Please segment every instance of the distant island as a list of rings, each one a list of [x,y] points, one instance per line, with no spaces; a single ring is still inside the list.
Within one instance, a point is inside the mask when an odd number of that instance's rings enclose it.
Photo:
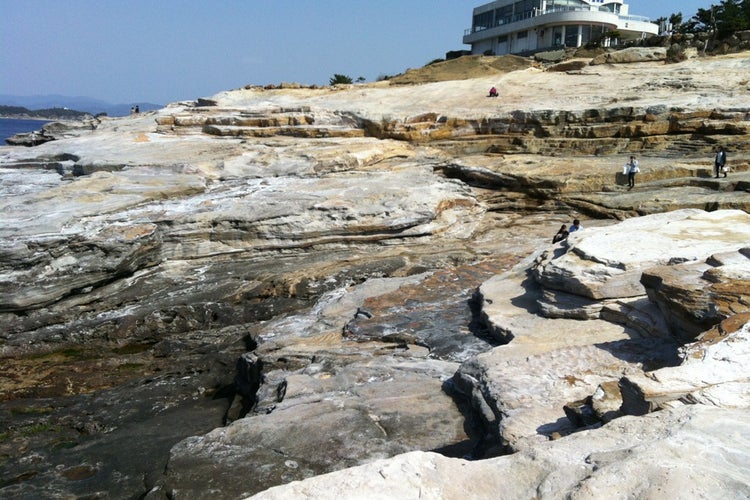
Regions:
[[[161,109],[164,105],[140,101],[123,104],[115,104],[83,96],[74,97],[59,95],[45,95],[23,96],[0,94],[0,116],[8,118],[35,119],[50,119],[54,120],[65,119],[77,119],[74,114],[67,113],[70,111],[97,116],[104,114],[110,117],[125,116],[129,115],[133,107],[137,105],[142,112],[157,109]],[[26,108],[26,111],[9,111],[8,108]]]
[[[0,117],[4,118],[19,119],[59,120],[80,120],[91,115],[90,113],[64,108],[50,108],[34,110],[30,110],[21,106],[10,106],[0,105]]]

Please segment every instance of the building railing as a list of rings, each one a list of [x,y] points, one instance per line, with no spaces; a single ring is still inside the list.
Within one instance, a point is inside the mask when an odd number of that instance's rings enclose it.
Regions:
[[[477,26],[464,30],[464,36],[483,31],[489,29],[513,23],[532,18],[563,12],[579,11],[594,12],[601,12],[615,14],[607,10],[599,10],[599,8],[572,7],[560,6],[548,8],[544,11],[540,11],[535,8],[534,10],[522,13],[496,20],[494,26]],[[643,16],[623,16],[617,15],[621,21],[650,22],[650,18]]]

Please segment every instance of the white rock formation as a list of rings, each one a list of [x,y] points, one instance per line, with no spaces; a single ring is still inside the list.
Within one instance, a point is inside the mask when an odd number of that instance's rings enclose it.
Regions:
[[[433,453],[415,452],[273,488],[250,497],[257,500],[286,499],[325,499],[329,498],[370,499],[413,498],[441,500],[477,499],[562,498],[598,499],[605,498],[666,498],[705,499],[747,498],[750,494],[750,480],[747,474],[747,458],[750,453],[750,410],[722,410],[697,404],[655,413],[641,418],[627,417],[616,420],[600,429],[578,433],[562,440],[537,445],[514,455],[474,462],[448,458]]]

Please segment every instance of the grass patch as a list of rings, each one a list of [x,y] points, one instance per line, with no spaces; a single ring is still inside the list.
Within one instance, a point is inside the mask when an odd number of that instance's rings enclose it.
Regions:
[[[37,423],[26,426],[19,428],[19,434],[26,437],[30,437],[36,435],[48,432],[55,432],[60,431],[58,427],[53,425],[42,423]]]
[[[31,359],[57,361],[79,361],[99,359],[103,356],[86,350],[75,348],[65,348],[56,351],[41,353],[31,356]]]
[[[11,414],[16,415],[44,415],[52,413],[53,408],[49,407],[14,407],[10,409]]]

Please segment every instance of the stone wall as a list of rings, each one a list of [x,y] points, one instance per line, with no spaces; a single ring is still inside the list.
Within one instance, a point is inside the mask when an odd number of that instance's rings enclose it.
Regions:
[[[651,37],[630,43],[628,46],[657,47],[665,47],[675,51],[680,51],[684,52],[692,48],[710,54],[723,54],[741,52],[746,50],[750,50],[750,30],[746,30],[736,32],[730,36],[720,40],[714,39],[713,35],[707,32],[695,33],[677,33],[672,35]]]

